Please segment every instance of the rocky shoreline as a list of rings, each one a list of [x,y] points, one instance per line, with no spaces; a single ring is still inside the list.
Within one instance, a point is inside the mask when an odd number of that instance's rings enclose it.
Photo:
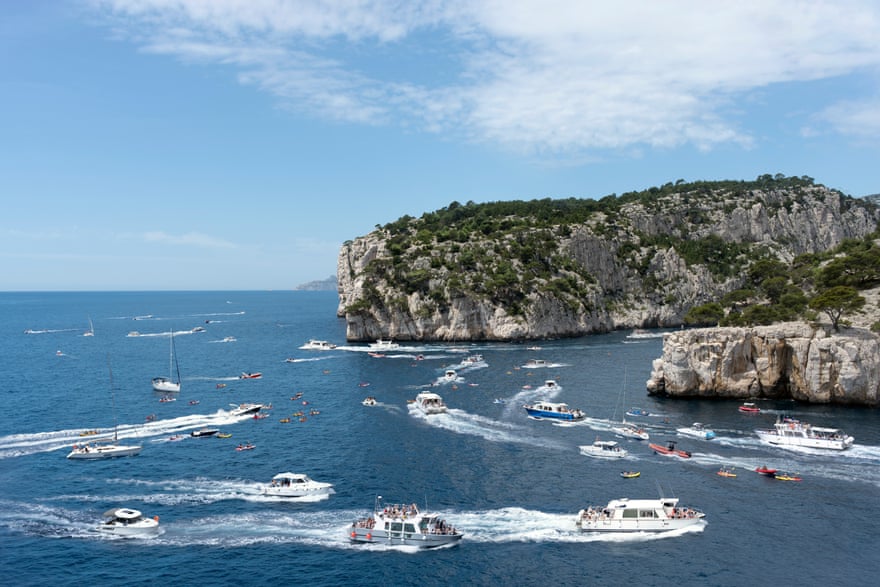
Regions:
[[[879,407],[880,403],[880,338],[869,330],[861,328],[850,328],[842,333],[830,333],[821,327],[799,322],[747,328],[706,328],[682,330],[664,335],[662,356],[653,361],[651,377],[647,382],[648,394],[677,398],[770,399],[791,399],[811,403]]]

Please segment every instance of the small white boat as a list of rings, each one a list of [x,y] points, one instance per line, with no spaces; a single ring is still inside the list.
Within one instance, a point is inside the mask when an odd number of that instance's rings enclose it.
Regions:
[[[763,441],[776,446],[787,447],[800,447],[838,450],[846,450],[854,444],[854,438],[848,435],[840,429],[814,426],[786,417],[779,417],[776,422],[774,429],[760,429],[755,431],[759,438]]]
[[[89,318],[89,329],[83,333],[83,336],[88,337],[90,337],[94,336],[94,329],[93,324],[91,318]]]
[[[380,351],[395,350],[400,348],[399,344],[394,342],[391,340],[385,340],[381,338],[372,343],[368,346],[371,351]]]
[[[169,377],[160,376],[152,378],[152,386],[155,391],[164,392],[179,392],[181,389],[179,366],[176,359],[173,330],[170,334]],[[175,382],[172,378],[176,367],[177,381]]]
[[[270,484],[263,487],[262,491],[264,495],[270,496],[290,498],[303,497],[319,495],[328,495],[335,492],[331,483],[314,481],[305,474],[301,474],[286,472],[275,475],[272,479]]]
[[[614,433],[626,438],[630,438],[638,440],[649,440],[650,436],[649,433],[642,428],[631,423],[629,423],[624,420],[621,424],[612,426],[612,430]]]
[[[572,409],[565,403],[557,403],[542,401],[538,401],[533,404],[527,404],[523,406],[530,418],[538,419],[552,419],[564,421],[578,421],[582,420],[587,416],[579,409]]]
[[[439,382],[444,383],[451,383],[458,382],[462,380],[462,378],[458,376],[457,372],[453,369],[447,369],[444,373],[444,375],[440,378]]]
[[[601,458],[622,458],[627,456],[629,452],[624,449],[615,441],[603,441],[598,439],[590,445],[583,445],[579,446],[581,454]]]
[[[432,392],[420,392],[415,399],[416,406],[424,413],[427,415],[431,415],[444,413],[447,411],[447,407],[440,395]]]
[[[304,350],[332,350],[338,347],[337,345],[323,340],[310,339],[310,340],[298,348]]]
[[[463,536],[461,532],[434,513],[421,512],[416,504],[402,505],[388,505],[382,507],[381,496],[378,496],[375,503],[373,515],[354,521],[349,530],[349,537],[352,542],[380,544],[396,546],[413,546],[419,548],[430,548],[454,544],[461,540]]]
[[[222,339],[222,342],[226,343],[235,342],[238,340],[233,336],[227,336]]]
[[[706,427],[702,423],[696,422],[689,427],[677,428],[677,432],[682,435],[696,438],[704,440],[712,440],[716,435],[714,431]]]
[[[239,404],[230,404],[233,408],[230,415],[237,416],[257,413],[264,407],[262,404],[252,403],[243,403]]]
[[[152,537],[159,534],[159,517],[155,516],[152,518],[144,517],[140,511],[128,508],[114,508],[104,513],[104,521],[93,530],[103,534],[125,537]]]
[[[549,379],[544,382],[544,384],[536,389],[536,391],[541,392],[553,392],[557,391],[561,389],[561,387],[556,380]]]
[[[623,498],[614,500],[603,506],[590,506],[580,511],[576,519],[576,526],[583,532],[660,532],[680,529],[697,524],[705,517],[704,513],[696,509],[688,507],[678,507],[678,498],[644,499],[634,499]]]
[[[140,333],[137,331],[131,331],[125,336],[130,337],[136,337],[140,336]]]
[[[376,405],[377,404],[377,400],[372,396],[367,396],[361,403],[365,406],[371,407]]]

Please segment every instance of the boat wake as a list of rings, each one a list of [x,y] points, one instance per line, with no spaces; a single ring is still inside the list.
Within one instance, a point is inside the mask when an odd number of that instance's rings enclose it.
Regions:
[[[516,424],[497,420],[474,414],[458,409],[450,409],[444,414],[425,415],[414,403],[408,405],[410,415],[432,426],[460,434],[476,436],[492,442],[498,442],[524,444],[531,446],[541,446],[561,450],[569,450],[565,445],[548,439],[531,436],[526,429]]]

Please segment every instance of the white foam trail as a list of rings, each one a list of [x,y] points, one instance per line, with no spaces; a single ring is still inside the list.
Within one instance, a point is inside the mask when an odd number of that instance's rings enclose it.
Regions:
[[[562,450],[568,450],[564,445],[549,439],[530,436],[527,429],[513,423],[501,421],[474,414],[458,409],[448,409],[446,413],[429,415],[424,414],[415,403],[410,403],[408,407],[410,415],[432,426],[460,434],[477,436],[490,441],[533,445]]]

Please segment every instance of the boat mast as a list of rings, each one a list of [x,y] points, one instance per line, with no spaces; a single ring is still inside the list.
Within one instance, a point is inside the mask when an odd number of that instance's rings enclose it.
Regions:
[[[179,364],[176,358],[176,354],[175,350],[173,334],[173,330],[172,328],[170,337],[171,339],[171,345],[170,368],[170,376],[173,372],[171,368],[176,367],[177,379],[177,383],[179,387],[181,381],[180,377],[179,368]],[[172,366],[171,361],[174,361]]]

